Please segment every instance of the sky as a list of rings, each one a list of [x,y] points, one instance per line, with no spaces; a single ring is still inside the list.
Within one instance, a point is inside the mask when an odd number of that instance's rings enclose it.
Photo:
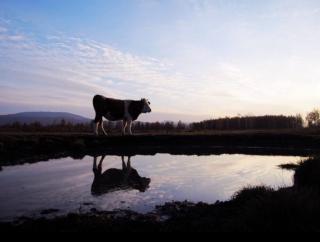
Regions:
[[[242,115],[284,114],[288,115],[305,114],[320,105],[320,2],[315,0],[140,0],[0,0],[0,114],[14,113],[24,111],[66,111],[93,118],[92,98],[95,94],[124,99],[137,99],[146,98],[150,100],[153,113],[141,116],[143,121],[166,120],[176,120],[195,121],[207,118]]]

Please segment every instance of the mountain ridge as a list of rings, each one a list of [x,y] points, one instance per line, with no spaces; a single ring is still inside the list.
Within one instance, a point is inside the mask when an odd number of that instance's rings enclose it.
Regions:
[[[39,111],[36,111],[32,112],[21,112],[13,114],[0,115],[0,125],[2,125],[11,124],[16,122],[28,124],[35,122],[39,122],[44,125],[56,124],[61,122],[63,120],[75,124],[83,123],[87,123],[91,121],[91,119],[76,114],[65,112],[53,112]]]

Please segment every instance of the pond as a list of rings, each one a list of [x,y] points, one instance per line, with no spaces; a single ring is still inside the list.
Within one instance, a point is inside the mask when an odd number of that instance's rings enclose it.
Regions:
[[[222,201],[230,199],[234,193],[245,187],[261,185],[265,185],[275,188],[292,186],[293,171],[279,169],[278,165],[286,163],[297,163],[304,157],[290,156],[271,156],[234,154],[197,156],[158,154],[154,156],[143,156],[139,155],[130,157],[113,156],[97,157],[86,156],[81,160],[69,158],[57,159],[37,163],[3,167],[0,173],[0,221],[8,220],[22,216],[39,216],[43,210],[54,209],[56,215],[65,214],[71,212],[86,212],[93,208],[100,210],[128,209],[143,213],[150,212],[158,205],[173,201],[185,201],[213,203],[218,200]]]

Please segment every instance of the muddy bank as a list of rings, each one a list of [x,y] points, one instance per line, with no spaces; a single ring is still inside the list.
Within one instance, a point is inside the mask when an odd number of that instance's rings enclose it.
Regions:
[[[247,154],[292,155],[304,156],[318,153],[320,149],[320,135],[281,133],[277,134],[273,132],[251,132],[249,133],[224,133],[205,135],[188,134],[172,135],[151,135],[119,136],[97,137],[87,134],[0,134],[0,165],[16,164],[65,157],[82,158],[86,155],[153,155],[157,153],[196,155],[221,154],[231,154],[238,153]]]
[[[24,218],[11,223],[0,223],[0,231],[66,231],[71,232],[88,231],[92,232],[97,231],[105,232],[110,231],[120,232],[127,231],[141,232],[150,231],[163,231],[167,232],[178,231],[184,232],[188,231],[205,232],[233,232],[237,231],[246,232],[264,231],[297,232],[320,232],[320,158],[310,158],[295,168],[294,182],[294,186],[277,190],[265,187],[246,188],[236,193],[230,201],[207,204],[201,203],[195,204],[187,202],[174,202],[159,206],[154,212],[144,215],[129,211],[108,212],[92,210],[90,213],[82,214],[70,214],[66,216],[58,217],[51,219],[42,218],[38,219]]]

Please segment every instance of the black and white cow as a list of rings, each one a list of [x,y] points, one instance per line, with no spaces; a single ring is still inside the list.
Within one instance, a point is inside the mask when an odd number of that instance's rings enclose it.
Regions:
[[[93,104],[95,111],[96,115],[94,121],[95,126],[94,129],[94,133],[98,136],[98,129],[100,124],[102,130],[105,135],[108,135],[104,129],[103,124],[103,117],[110,121],[116,121],[123,120],[122,130],[122,134],[125,135],[126,129],[128,127],[130,136],[132,133],[131,127],[133,121],[137,120],[137,119],[141,113],[151,113],[150,103],[147,99],[135,100],[122,100],[110,98],[105,97],[101,95],[95,95],[93,99]]]

